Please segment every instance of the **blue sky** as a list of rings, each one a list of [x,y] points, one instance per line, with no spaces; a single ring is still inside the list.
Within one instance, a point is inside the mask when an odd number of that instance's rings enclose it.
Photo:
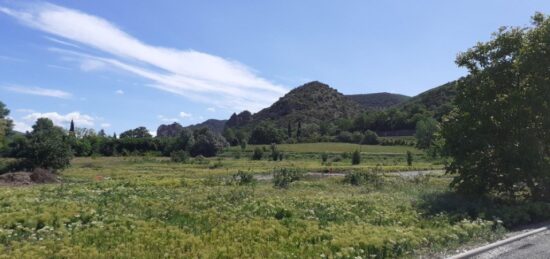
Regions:
[[[200,122],[208,118],[226,119],[232,113],[245,109],[256,111],[267,106],[291,89],[312,80],[318,80],[328,84],[345,94],[389,92],[413,95],[460,77],[466,72],[453,64],[456,54],[469,48],[479,41],[485,41],[501,26],[527,26],[534,11],[550,14],[550,1],[307,1],[129,1],[77,0],[52,2],[0,0],[0,100],[10,108],[18,131],[27,130],[38,117],[48,117],[64,128],[72,118],[78,126],[119,133],[143,125],[153,132],[161,124],[176,121],[184,125]]]

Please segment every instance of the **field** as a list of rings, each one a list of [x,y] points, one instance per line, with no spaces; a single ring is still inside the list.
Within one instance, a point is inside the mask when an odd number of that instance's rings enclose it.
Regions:
[[[460,200],[449,192],[450,177],[441,173],[428,176],[404,177],[383,172],[424,168],[442,168],[425,157],[420,151],[414,150],[416,162],[411,169],[405,165],[403,151],[410,147],[363,147],[363,164],[353,167],[346,158],[329,166],[321,164],[319,156],[306,155],[325,144],[281,145],[280,149],[288,152],[289,158],[282,161],[252,161],[244,154],[239,158],[231,157],[238,151],[230,150],[221,158],[194,161],[186,164],[170,162],[168,158],[146,157],[81,158],[73,160],[72,167],[63,172],[63,183],[22,187],[0,187],[0,258],[162,258],[202,257],[207,258],[359,258],[378,258],[411,257],[437,253],[470,242],[495,239],[505,232],[501,221],[496,221],[486,205]],[[276,188],[271,181],[240,182],[231,177],[240,170],[257,175],[270,173],[278,168],[300,168],[306,171],[318,171],[335,168],[343,172],[377,170],[373,181],[356,186],[343,183],[343,177],[304,178],[290,184],[289,188]],[[333,146],[330,153],[347,152],[356,148],[345,144]],[[537,219],[513,219],[522,222]],[[518,211],[528,211],[531,206]]]

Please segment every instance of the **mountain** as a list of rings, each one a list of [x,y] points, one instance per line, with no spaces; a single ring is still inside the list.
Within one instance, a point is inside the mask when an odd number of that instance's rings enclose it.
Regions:
[[[176,122],[168,125],[163,124],[158,127],[157,132],[157,137],[174,137],[178,135],[183,129],[189,129],[191,130],[203,128],[205,127],[216,133],[222,133],[225,126],[226,120],[209,119],[201,123],[191,125],[184,127],[180,124]]]
[[[183,128],[187,128],[191,130],[203,128],[205,127],[209,129],[213,132],[221,134],[223,131],[227,120],[207,119],[209,120],[204,121],[204,122],[192,125]]]
[[[345,97],[359,104],[363,108],[367,110],[378,110],[388,108],[399,104],[407,101],[412,98],[405,95],[382,92],[382,93],[361,94],[349,95],[345,95]]]
[[[351,100],[336,90],[327,85],[317,81],[313,81],[296,88],[292,90],[269,107],[262,110],[252,115],[246,111],[239,114],[233,114],[227,123],[227,127],[249,127],[265,121],[271,122],[280,127],[286,127],[289,122],[294,123],[300,121],[303,123],[314,123],[318,124],[324,121],[333,121],[337,119],[353,117],[363,112],[363,108],[357,103]]]
[[[452,103],[457,93],[456,85],[457,81],[452,81],[432,89],[426,91],[419,94],[396,106],[396,108],[401,109],[405,111],[413,113],[419,107],[428,111],[433,114],[433,117],[439,120],[443,116],[449,112],[452,108]]]

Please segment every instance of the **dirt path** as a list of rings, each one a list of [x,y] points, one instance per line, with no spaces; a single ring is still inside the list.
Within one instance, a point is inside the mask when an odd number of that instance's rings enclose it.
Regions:
[[[392,172],[383,173],[386,175],[394,175],[399,176],[405,178],[412,178],[418,176],[439,173],[444,172],[441,170],[427,170],[425,171],[412,171]],[[343,177],[347,174],[345,173],[332,173],[312,172],[308,172],[304,175],[306,176],[314,178],[318,178],[339,177]],[[265,181],[272,180],[273,178],[273,174],[263,174],[261,175],[256,175],[254,176],[256,180],[261,181]]]

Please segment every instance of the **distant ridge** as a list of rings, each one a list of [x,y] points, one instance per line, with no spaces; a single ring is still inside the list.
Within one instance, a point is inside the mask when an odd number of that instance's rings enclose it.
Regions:
[[[405,95],[388,93],[386,92],[382,92],[380,93],[363,94],[347,95],[344,96],[357,103],[363,108],[367,110],[371,110],[374,109],[378,110],[388,108],[399,104],[405,102],[412,98]]]
[[[176,122],[169,124],[164,124],[160,125],[157,129],[157,137],[176,137],[184,129],[189,129],[191,130],[203,128],[205,127],[216,133],[222,133],[225,126],[226,120],[209,119],[201,123],[195,124],[184,127],[180,124]]]

